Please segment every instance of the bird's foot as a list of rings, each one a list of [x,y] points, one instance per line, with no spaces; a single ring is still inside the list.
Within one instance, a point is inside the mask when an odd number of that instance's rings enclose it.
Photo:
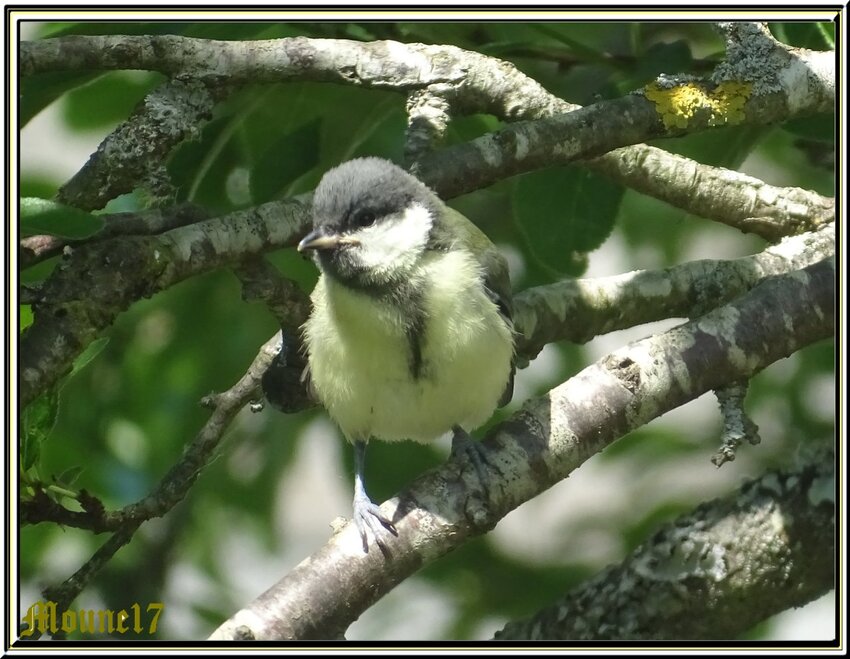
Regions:
[[[491,511],[491,496],[490,479],[493,471],[500,473],[497,467],[488,461],[484,447],[478,442],[473,440],[463,429],[456,427],[453,435],[451,453],[451,459],[472,464],[476,475],[475,483],[471,486],[465,504],[465,513],[467,518],[474,526],[483,530],[491,528],[495,523]]]
[[[373,503],[364,492],[357,492],[353,504],[353,518],[362,540],[364,552],[368,554],[368,536],[367,529],[371,532],[380,547],[383,543],[382,536],[388,532],[397,537],[398,533],[392,521],[385,517],[377,504]]]
[[[485,499],[489,499],[488,476],[488,471],[492,466],[488,460],[484,449],[480,443],[472,439],[470,435],[460,427],[455,427],[453,430],[451,453],[451,458],[457,460],[466,460],[472,464],[479,482],[481,491],[485,495]]]

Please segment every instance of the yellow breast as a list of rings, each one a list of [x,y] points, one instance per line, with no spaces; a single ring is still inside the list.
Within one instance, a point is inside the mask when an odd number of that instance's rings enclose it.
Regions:
[[[403,313],[393,303],[346,287],[322,274],[312,296],[314,310],[304,328],[313,385],[323,404],[349,440],[367,439],[432,441],[458,425],[469,431],[484,423],[496,408],[510,372],[513,349],[512,333],[481,286],[479,266],[472,256],[462,250],[427,254],[421,266],[421,281],[430,283],[423,288],[422,308],[426,310],[421,341],[422,366],[418,378],[411,373],[410,344]]]

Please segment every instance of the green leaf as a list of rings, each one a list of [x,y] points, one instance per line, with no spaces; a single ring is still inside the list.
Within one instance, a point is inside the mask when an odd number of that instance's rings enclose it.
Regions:
[[[126,35],[175,34],[180,34],[195,23],[155,22],[115,22],[99,21],[97,22],[55,22],[44,24],[40,33],[42,37],[53,37],[73,35],[111,35],[115,34]]]
[[[57,476],[53,476],[54,483],[69,488],[71,487],[83,472],[86,469],[82,466],[76,465],[78,466],[73,466],[66,469]]]
[[[22,332],[29,326],[33,323],[33,314],[32,309],[30,305],[25,304],[19,306],[19,331]]]
[[[222,116],[207,123],[202,129],[200,139],[196,141],[183,142],[173,153],[167,164],[167,169],[173,182],[178,189],[178,201],[192,201],[205,206],[214,212],[225,212],[231,210],[233,206],[227,194],[227,180],[229,175],[241,162],[239,151],[233,139],[233,127],[238,118],[233,116]]]
[[[227,22],[198,22],[190,24],[183,30],[183,34],[188,37],[208,39],[241,41],[257,39],[264,39],[294,36],[300,33],[297,25],[289,25],[282,23],[244,22],[240,23],[229,21]]]
[[[55,425],[59,404],[59,387],[54,387],[29,404],[24,410],[21,416],[21,431],[20,442],[21,470],[26,471],[36,465],[39,459],[42,445]]]
[[[352,40],[367,41],[371,41],[375,40],[375,36],[362,24],[350,23],[346,24],[346,33]]]
[[[652,80],[662,73],[671,74],[690,71],[693,65],[693,60],[689,43],[682,39],[671,42],[651,44],[643,56],[639,58],[637,67],[632,76],[632,80],[637,80],[639,84],[644,84],[648,81]]]
[[[20,285],[36,285],[44,282],[54,269],[61,258],[60,256],[54,256],[35,264],[19,272]]]
[[[763,138],[772,131],[775,127],[742,125],[738,126],[722,127],[691,134],[676,140],[660,140],[651,144],[697,161],[703,164],[734,169],[738,168]]]
[[[63,113],[69,127],[79,130],[93,130],[114,126],[123,121],[130,115],[140,100],[163,80],[162,74],[136,71],[117,71],[104,74],[93,79],[89,84],[71,91],[62,106]]]
[[[607,59],[606,55],[598,49],[587,45],[572,37],[568,34],[570,26],[564,26],[545,24],[535,24],[534,27],[541,33],[559,42],[565,46],[580,59],[590,62],[606,63]]]
[[[51,199],[57,194],[59,185],[56,181],[47,176],[37,172],[36,173],[22,174],[19,180],[19,197],[37,197],[47,199]]]
[[[23,78],[20,82],[20,100],[19,107],[21,128],[25,125],[42,110],[66,92],[91,82],[104,74],[87,72],[83,73],[51,72]]]
[[[45,38],[61,36],[66,33],[70,33],[73,28],[80,24],[72,22],[53,22],[49,23],[44,23],[40,25],[39,34],[39,38]]]
[[[357,156],[379,155],[399,163],[403,156],[403,142],[397,137],[404,132],[408,120],[398,97],[383,91],[369,99],[360,93],[346,96],[346,102],[337,102],[325,115],[322,127],[322,143],[325,147],[325,155],[331,157],[333,165]],[[352,117],[357,117],[357,123],[352,123]]]
[[[622,187],[578,167],[548,169],[523,176],[518,180],[513,196],[514,216],[524,240],[524,248],[531,261],[541,267],[553,278],[566,274],[574,276],[581,274],[586,266],[585,254],[597,248],[612,231],[623,193]]]
[[[443,43],[468,48],[474,43],[473,36],[479,25],[471,22],[419,22],[417,23],[400,23],[396,24],[399,32],[405,41],[420,41],[426,43]]]
[[[769,25],[772,33],[781,41],[790,46],[821,50],[834,47],[834,23],[798,22],[787,22],[785,23],[773,23]]]
[[[642,519],[632,520],[622,531],[624,546],[627,551],[631,552],[663,524],[670,522],[677,517],[692,511],[693,503],[686,500],[670,500],[662,501],[644,515]]]
[[[447,144],[463,143],[471,140],[491,132],[497,131],[500,127],[501,123],[495,116],[491,115],[476,114],[474,115],[456,117],[449,123],[446,139]]]
[[[798,137],[802,137],[807,139],[833,143],[835,140],[835,119],[833,114],[819,114],[817,115],[790,120],[782,124],[782,128],[788,132]]]
[[[109,341],[109,337],[102,337],[92,341],[74,361],[71,372],[68,377],[73,377],[98,355],[105,347]]]
[[[833,115],[819,114],[813,116],[796,119],[786,122],[782,125],[782,129],[795,137],[793,145],[802,152],[811,166],[828,171],[834,171],[835,161],[835,124]]]
[[[834,23],[818,23],[818,29],[827,48],[831,49],[835,49],[835,27]]]
[[[100,230],[104,224],[103,219],[84,211],[49,200],[33,197],[25,197],[20,200],[20,228],[22,236],[27,236],[47,234],[72,239],[80,239],[90,236]]]
[[[71,372],[61,383],[42,395],[27,406],[21,416],[20,452],[21,456],[21,468],[24,473],[38,463],[42,445],[49,435],[55,425],[59,407],[59,392],[69,378],[73,377],[99,354],[108,342],[108,338],[104,337],[95,340],[75,359]]]
[[[252,200],[256,203],[263,203],[280,196],[292,182],[315,167],[319,161],[319,140],[321,120],[315,119],[291,131],[278,136],[258,158],[250,170],[250,187]]]

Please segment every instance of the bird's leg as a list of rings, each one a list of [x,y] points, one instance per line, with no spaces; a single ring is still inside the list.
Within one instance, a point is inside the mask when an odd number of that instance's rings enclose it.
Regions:
[[[465,458],[472,463],[479,481],[481,490],[485,497],[489,499],[489,494],[487,468],[490,464],[487,460],[484,450],[480,443],[474,441],[466,431],[459,426],[455,426],[451,429],[453,430],[451,453],[452,458],[461,460]]]
[[[372,502],[365,490],[364,475],[365,457],[367,442],[362,440],[356,440],[354,443],[355,469],[353,510],[354,521],[362,539],[364,552],[368,553],[368,545],[367,528],[371,531],[377,541],[380,545],[380,538],[385,529],[397,536],[398,534],[393,523],[383,515],[378,505]]]

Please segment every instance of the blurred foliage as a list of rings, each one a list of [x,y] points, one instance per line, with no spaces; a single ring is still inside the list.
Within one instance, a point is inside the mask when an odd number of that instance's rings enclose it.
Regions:
[[[102,228],[104,224],[103,220],[87,212],[49,200],[33,197],[21,197],[19,205],[20,215],[20,232],[22,237],[45,234],[68,238],[81,239],[92,235]]]
[[[177,459],[208,417],[197,401],[208,392],[228,389],[244,372],[259,347],[278,327],[263,306],[243,303],[237,278],[225,270],[188,281],[134,306],[119,317],[92,363],[65,381],[59,403],[49,397],[30,410],[27,462],[45,482],[72,480],[116,509],[143,497]],[[402,160],[405,98],[388,92],[308,82],[244,87],[218,106],[196,141],[180,145],[168,164],[180,201],[190,200],[219,214],[312,189],[324,171],[343,160],[369,154]],[[217,39],[260,39],[297,36],[451,44],[509,60],[552,92],[574,103],[587,104],[628,93],[663,73],[706,73],[722,56],[723,44],[706,23],[268,23],[100,23],[41,24],[40,37],[80,34],[174,34]],[[605,269],[613,274],[639,267],[668,267],[698,251],[721,259],[760,249],[761,243],[631,192],[576,166],[527,174],[451,201],[519,259],[513,282],[516,290],[582,273],[596,250],[612,238],[622,247]],[[279,528],[277,501],[306,424],[321,411],[285,416],[270,408],[258,414],[241,413],[218,454],[184,502],[163,519],[148,523],[89,588],[101,606],[119,609],[131,602],[158,601],[173,571],[188,564],[203,577],[208,596],[188,607],[195,624],[208,631],[244,603],[238,600],[219,551],[229,527],[220,520],[239,520],[255,533],[253,540],[272,556],[286,551],[288,531]],[[423,570],[420,576],[451,597],[459,613],[446,638],[466,638],[483,619],[503,620],[530,613],[602,566],[601,559],[515,557],[485,536]],[[743,126],[658,142],[658,146],[710,164],[742,169],[775,184],[799,186],[834,195],[834,122],[827,116],[801,119],[771,128]],[[810,392],[834,377],[834,350],[830,341],[803,351],[754,380],[748,404],[755,416],[781,410],[782,422],[760,447],[744,447],[747,458],[725,468],[732,483],[771,464],[788,464],[802,442],[830,441],[835,427],[817,406]],[[66,131],[109,133],[162,78],[157,73],[48,73],[22,81],[22,124],[55,103]],[[595,459],[609,468],[632,465],[635,472],[667,464],[703,471],[717,443],[718,419],[702,427],[649,426],[630,434]],[[41,525],[21,531],[21,577],[33,586],[63,580],[104,541],[90,533]],[[651,507],[635,505],[634,514],[592,517],[564,530],[564,547],[578,528],[602,529],[622,556],[662,523],[700,501],[700,492],[656,492]],[[384,498],[445,457],[437,448],[408,444],[377,444],[370,448],[367,481],[375,498]],[[549,353],[556,367],[534,381],[532,395],[541,394],[589,362],[587,348],[565,345]],[[833,25],[773,24],[774,33],[789,44],[824,49],[834,40]],[[449,144],[468,140],[500,127],[493,116],[457,117],[446,136]],[[317,278],[312,264],[290,251],[269,255],[276,266],[309,290]],[[36,170],[23,175],[20,194],[48,200],[63,182]],[[93,217],[43,205],[49,222],[84,231]],[[111,202],[110,211],[138,209],[142,196],[133,194]],[[55,259],[21,274],[23,282],[44,279]],[[74,568],[56,558],[68,551],[78,559]],[[29,307],[21,308],[21,327],[32,321]],[[351,454],[344,450],[344,472],[351,473]]]

